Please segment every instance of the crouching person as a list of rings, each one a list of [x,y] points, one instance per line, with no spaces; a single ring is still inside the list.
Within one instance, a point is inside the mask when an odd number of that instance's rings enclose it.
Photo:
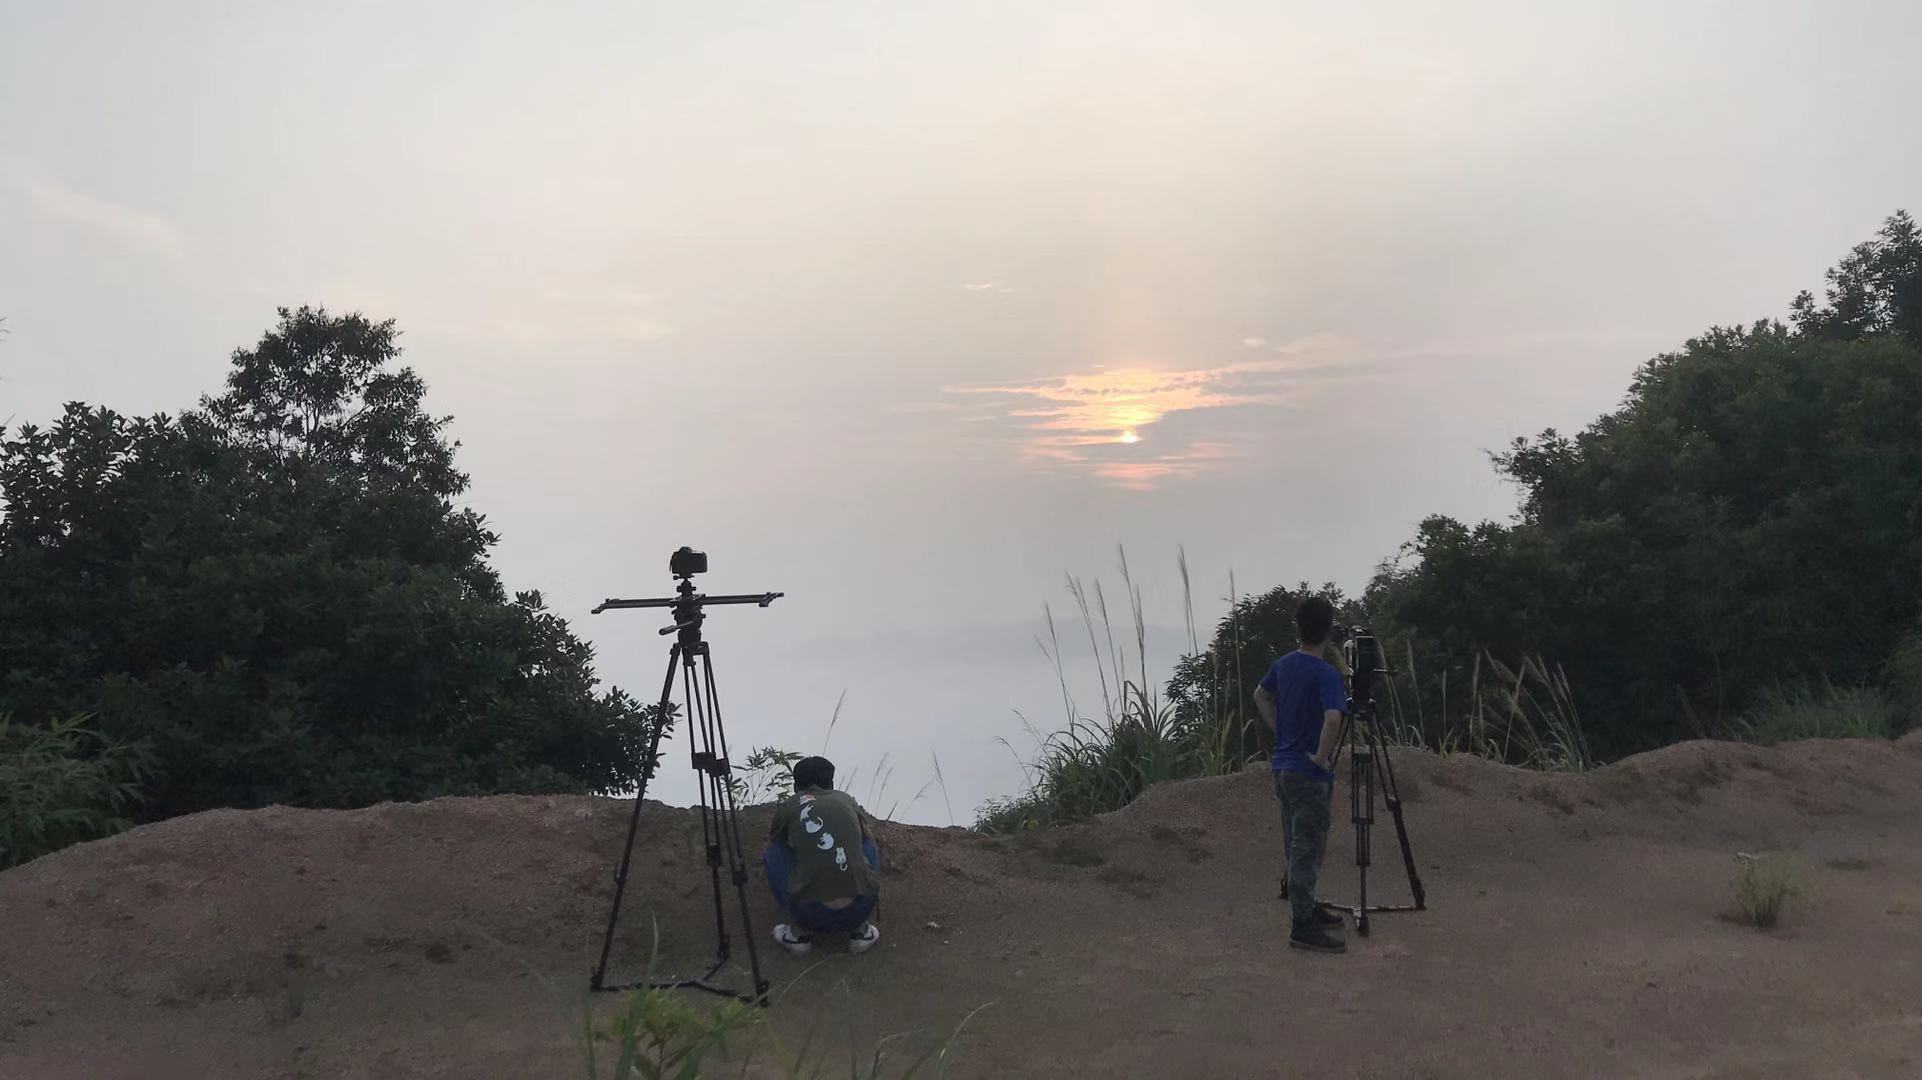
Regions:
[[[770,891],[792,921],[774,927],[775,940],[795,956],[809,952],[814,934],[846,932],[850,952],[864,952],[879,940],[880,933],[873,920],[878,903],[879,857],[868,816],[850,795],[833,789],[834,765],[819,756],[801,759],[792,769],[794,793],[777,807],[763,861]]]

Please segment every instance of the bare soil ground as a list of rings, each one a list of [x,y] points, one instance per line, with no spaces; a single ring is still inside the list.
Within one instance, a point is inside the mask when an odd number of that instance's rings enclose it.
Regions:
[[[1898,743],[1810,742],[1772,750],[1727,744],[1683,744],[1577,777],[1527,773],[1464,756],[1397,755],[1429,912],[1384,916],[1341,957],[1290,952],[1275,886],[1280,826],[1266,774],[1161,786],[1127,809],[1080,826],[1012,838],[884,825],[884,942],[865,957],[822,948],[804,961],[765,949],[779,995],[769,1020],[791,1045],[810,1033],[845,1067],[846,1047],[902,1032],[901,1048],[928,1045],[984,1004],[950,1048],[950,1076],[1756,1077],[1920,1077],[1922,1062],[1922,734]],[[487,798],[331,812],[284,809],[196,814],[62,852],[0,875],[0,1076],[10,1080],[206,1078],[537,1078],[586,1076],[580,1028],[627,804],[588,798]],[[712,916],[695,815],[649,804],[623,941],[623,975],[639,975],[657,926],[662,968],[696,968],[711,951]],[[1730,922],[1734,852],[1792,852],[1810,892],[1784,929],[1765,933]],[[1407,896],[1384,814],[1370,884],[1383,901]],[[1352,896],[1349,827],[1338,812],[1324,893]],[[756,878],[754,932],[762,942],[775,918]],[[756,840],[765,828],[762,810],[745,827]]]

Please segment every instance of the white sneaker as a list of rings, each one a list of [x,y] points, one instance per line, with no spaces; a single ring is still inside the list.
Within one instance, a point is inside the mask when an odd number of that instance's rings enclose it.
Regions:
[[[848,946],[851,953],[859,954],[866,951],[878,942],[881,933],[878,928],[873,922],[866,922],[862,927],[850,932]]]
[[[773,928],[774,939],[791,954],[797,956],[806,955],[812,948],[811,938],[798,934],[787,924],[779,924]]]

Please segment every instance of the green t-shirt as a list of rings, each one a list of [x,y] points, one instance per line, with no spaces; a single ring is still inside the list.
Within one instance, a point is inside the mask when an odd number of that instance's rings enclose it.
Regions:
[[[871,836],[867,815],[852,797],[840,791],[812,788],[784,800],[775,813],[770,838],[795,852],[795,867],[788,883],[790,896],[797,901],[827,902],[839,899],[879,895],[878,873],[868,864],[861,847],[862,840]]]

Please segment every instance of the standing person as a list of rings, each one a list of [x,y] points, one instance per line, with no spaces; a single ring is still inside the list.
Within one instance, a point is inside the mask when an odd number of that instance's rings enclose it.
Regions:
[[[1346,926],[1341,916],[1319,909],[1314,898],[1315,881],[1328,838],[1333,776],[1329,766],[1341,735],[1347,699],[1340,673],[1322,656],[1333,627],[1334,609],[1327,599],[1313,596],[1301,603],[1295,616],[1301,647],[1275,660],[1256,688],[1255,700],[1264,720],[1272,726],[1275,736],[1271,768],[1281,811],[1289,866],[1287,886],[1291,908],[1291,947],[1326,952],[1345,952],[1345,944],[1328,931]]]
[[[1332,629],[1330,635],[1318,654],[1336,669],[1345,689],[1349,684],[1350,675],[1343,649],[1337,640],[1337,636]],[[1289,900],[1289,874],[1291,841],[1284,816],[1283,847],[1280,868],[1280,880],[1279,899]],[[1324,925],[1337,925],[1324,919]],[[1318,866],[1325,862],[1325,849],[1323,859],[1318,862]],[[1268,717],[1270,724],[1272,733],[1272,717]]]
[[[851,796],[833,789],[834,764],[816,755],[796,762],[792,770],[794,793],[776,809],[763,862],[771,892],[793,921],[774,927],[774,939],[792,954],[803,955],[811,949],[813,933],[847,932],[850,952],[862,953],[879,941],[880,932],[872,920],[879,899],[879,856],[868,816]]]

